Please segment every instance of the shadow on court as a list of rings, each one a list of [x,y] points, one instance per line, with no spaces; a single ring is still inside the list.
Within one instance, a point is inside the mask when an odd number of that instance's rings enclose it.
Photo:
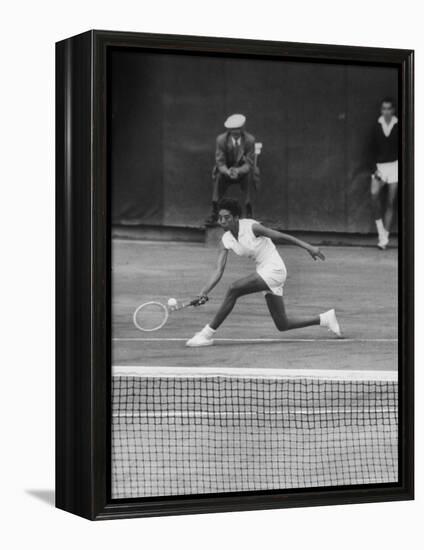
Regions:
[[[289,246],[280,246],[279,250],[287,266],[288,276],[283,293],[287,311],[303,315],[315,315],[335,306],[346,340],[336,340],[322,327],[312,327],[281,333],[276,330],[270,317],[262,294],[250,295],[239,300],[230,316],[217,333],[216,345],[206,348],[185,348],[185,341],[212,319],[230,282],[253,271],[254,267],[251,261],[231,255],[223,278],[211,295],[207,305],[197,308],[190,308],[171,314],[167,324],[159,331],[148,333],[139,332],[132,323],[133,310],[140,304],[150,300],[166,302],[169,297],[184,299],[195,296],[211,274],[216,260],[216,251],[201,244],[171,243],[113,240],[112,310],[113,326],[113,365],[178,366],[227,366],[292,368],[393,370],[397,368],[397,249],[382,252],[377,249],[353,247],[329,247],[324,250],[327,260],[323,262],[314,262],[303,250]]]

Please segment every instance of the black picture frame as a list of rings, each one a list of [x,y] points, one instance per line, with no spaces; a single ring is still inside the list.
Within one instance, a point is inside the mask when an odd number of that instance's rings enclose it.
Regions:
[[[402,500],[412,499],[414,483],[413,409],[414,386],[413,377],[414,292],[413,233],[413,146],[413,51],[409,50],[293,43],[100,31],[93,30],[62,41],[56,44],[56,303],[56,507],[92,520],[178,514],[201,513]],[[108,186],[107,80],[108,54],[111,48],[134,48],[152,52],[179,52],[319,62],[391,66],[399,68],[399,114],[401,138],[400,174],[403,185],[399,203],[400,218],[399,249],[399,410],[400,427],[399,452],[399,483],[391,485],[339,487],[328,489],[288,490],[279,492],[154,498],[114,502],[109,496],[109,417],[111,342],[110,315],[110,200]]]

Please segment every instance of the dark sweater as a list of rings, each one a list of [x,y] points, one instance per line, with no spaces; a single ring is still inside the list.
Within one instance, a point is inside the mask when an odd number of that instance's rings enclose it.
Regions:
[[[390,134],[386,137],[383,131],[382,125],[377,121],[374,131],[373,141],[374,157],[375,163],[386,163],[398,160],[398,123],[395,123],[391,130]]]

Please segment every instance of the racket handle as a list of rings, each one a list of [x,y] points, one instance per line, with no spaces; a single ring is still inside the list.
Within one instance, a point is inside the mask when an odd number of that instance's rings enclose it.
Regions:
[[[210,299],[206,296],[202,296],[194,299],[188,302],[183,303],[179,303],[178,305],[173,307],[168,310],[172,311],[176,311],[189,307],[202,305],[208,301]]]
[[[204,304],[210,299],[206,296],[201,296],[197,298],[196,298],[189,303],[190,306],[199,306]]]
[[[177,304],[178,305],[171,308],[170,307],[170,311],[176,311],[184,309],[188,307],[194,306],[196,305],[198,300],[194,299],[196,300],[192,300],[189,302],[181,302]]]

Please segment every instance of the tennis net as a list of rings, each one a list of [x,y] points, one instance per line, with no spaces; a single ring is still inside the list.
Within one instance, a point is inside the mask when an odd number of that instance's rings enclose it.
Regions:
[[[262,369],[198,369],[174,367],[113,367],[112,383],[112,498],[126,498],[268,490],[396,482],[398,478],[398,385],[396,372]]]

